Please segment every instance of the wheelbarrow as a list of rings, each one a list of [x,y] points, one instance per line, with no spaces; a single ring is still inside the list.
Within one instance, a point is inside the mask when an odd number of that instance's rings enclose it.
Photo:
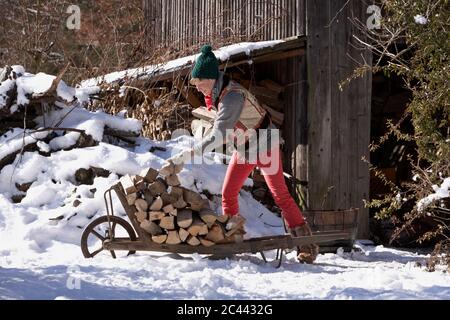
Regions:
[[[122,185],[118,183],[106,191],[104,195],[106,210],[106,215],[96,219],[85,228],[81,238],[81,249],[85,258],[93,258],[102,251],[109,251],[113,258],[116,258],[116,251],[128,251],[128,255],[133,254],[137,251],[150,251],[183,254],[195,254],[210,255],[216,257],[227,257],[239,254],[248,253],[255,254],[260,253],[264,261],[267,262],[264,251],[277,250],[275,261],[278,261],[277,267],[281,266],[284,250],[293,249],[305,245],[314,243],[319,244],[333,241],[354,239],[356,231],[325,231],[313,232],[312,236],[293,237],[289,234],[268,236],[246,239],[242,242],[218,244],[209,247],[203,246],[191,246],[187,244],[160,244],[153,242],[150,235],[140,227],[135,215],[135,209],[128,204]],[[115,192],[126,213],[131,224],[123,218],[114,215],[112,196],[112,191]],[[89,244],[90,236],[100,241],[101,245],[92,249]],[[355,222],[358,209],[353,209]],[[117,228],[121,230],[120,235]]]

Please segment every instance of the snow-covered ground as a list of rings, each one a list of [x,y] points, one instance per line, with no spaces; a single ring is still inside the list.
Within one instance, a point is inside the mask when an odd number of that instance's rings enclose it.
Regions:
[[[13,165],[5,167],[0,174],[0,299],[294,299],[450,299],[450,277],[441,269],[432,273],[425,271],[425,255],[407,251],[359,244],[353,253],[321,254],[314,265],[301,265],[296,262],[294,253],[289,253],[281,268],[277,269],[274,264],[265,264],[259,255],[244,254],[228,260],[211,260],[199,255],[177,255],[139,252],[135,255],[114,259],[107,253],[102,253],[91,260],[84,259],[79,246],[82,229],[95,217],[104,215],[103,191],[118,180],[117,174],[136,173],[148,166],[159,168],[174,148],[178,150],[189,144],[190,138],[181,138],[177,140],[157,144],[167,148],[166,152],[156,151],[152,154],[147,150],[156,143],[145,139],[138,139],[139,145],[133,150],[102,143],[95,147],[55,152],[49,157],[43,157],[35,153],[25,153],[12,178]],[[240,196],[240,205],[249,222],[247,226],[248,236],[253,236],[283,233],[280,220],[252,198],[249,193],[243,191]],[[219,163],[211,166],[189,165],[180,174],[183,185],[218,193],[227,167]],[[73,175],[77,168],[100,167],[114,172],[107,178],[96,178],[93,186],[81,186],[74,191]],[[35,181],[20,204],[13,204],[10,199],[15,183]],[[70,204],[77,198],[83,203],[76,208]],[[123,214],[119,204],[115,201],[116,212]],[[97,191],[93,195],[89,190],[95,187]],[[60,221],[48,220],[63,216]],[[217,211],[221,210],[219,201]]]
[[[61,127],[80,129],[99,143],[92,147],[63,150],[74,145],[80,136],[79,132],[59,132],[44,142],[49,132],[34,133],[16,128],[0,137],[0,158],[19,150],[24,141],[28,144],[36,141],[42,155],[37,152],[25,152],[22,157],[17,156],[15,162],[0,169],[0,299],[425,299],[450,299],[450,278],[441,265],[432,273],[426,272],[424,267],[426,255],[394,249],[364,245],[360,241],[352,253],[321,254],[314,265],[297,264],[294,252],[290,252],[279,270],[271,263],[265,264],[259,255],[244,254],[221,260],[211,260],[199,255],[180,255],[140,252],[131,256],[122,256],[115,260],[107,253],[102,252],[92,260],[83,259],[79,244],[83,229],[95,218],[106,214],[103,199],[104,191],[117,182],[120,175],[137,174],[149,166],[159,170],[169,156],[190,146],[194,138],[185,136],[167,142],[156,142],[138,137],[135,146],[113,145],[104,135],[105,127],[140,132],[141,124],[136,120],[110,116],[100,112],[92,112],[79,108],[72,109],[62,108],[46,116],[46,123],[51,125],[60,123]],[[207,154],[214,164],[186,165],[179,177],[183,186],[201,192],[205,190],[219,196],[226,169],[218,154]],[[284,232],[281,220],[253,198],[249,192],[241,191],[239,198],[241,213],[247,218],[246,237],[280,234]],[[74,177],[77,169],[102,168],[110,172],[109,176],[95,178],[93,185],[78,185]],[[37,78],[46,80],[42,88],[29,87],[30,83],[36,83],[33,75],[26,75],[31,82],[22,88],[28,93],[42,91],[49,87],[53,78],[42,74]],[[124,211],[116,198],[114,204],[116,214],[124,217]],[[221,213],[220,196],[210,203],[217,212]],[[20,204],[13,204],[12,196],[24,195]],[[26,193],[17,189],[23,184],[31,184]],[[164,147],[167,151],[148,152],[153,147]],[[248,187],[252,182],[249,178],[245,183]],[[70,87],[61,91],[73,91]]]
[[[240,255],[233,259],[221,260],[209,260],[199,255],[183,256],[153,253],[142,253],[114,260],[107,254],[101,254],[93,260],[82,259],[80,248],[76,245],[58,243],[45,251],[39,253],[29,249],[9,249],[8,244],[2,243],[0,266],[0,299],[450,299],[450,277],[441,271],[430,273],[425,271],[423,267],[416,266],[417,262],[423,264],[425,256],[410,252],[379,247],[359,246],[362,251],[358,252],[320,255],[315,265],[301,265],[296,262],[291,252],[280,269],[276,269],[272,264],[264,264],[259,256],[247,254]]]

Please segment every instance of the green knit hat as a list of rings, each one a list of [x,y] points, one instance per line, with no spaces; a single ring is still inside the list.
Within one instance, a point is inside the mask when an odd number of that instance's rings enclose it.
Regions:
[[[201,55],[197,59],[194,67],[191,73],[192,79],[198,78],[199,79],[219,79],[219,62],[214,54],[210,45],[204,45],[201,50]]]

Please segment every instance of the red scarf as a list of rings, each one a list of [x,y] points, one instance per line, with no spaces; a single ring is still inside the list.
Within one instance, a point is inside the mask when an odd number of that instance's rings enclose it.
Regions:
[[[213,104],[212,97],[210,96],[205,96],[205,101],[208,112],[209,110],[210,112],[213,106]]]

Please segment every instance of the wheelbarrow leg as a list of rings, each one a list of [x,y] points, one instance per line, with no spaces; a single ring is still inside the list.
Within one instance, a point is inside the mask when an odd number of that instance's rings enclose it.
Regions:
[[[283,250],[281,249],[277,249],[276,257],[274,261],[278,261],[278,263],[275,268],[277,269],[281,267],[282,263],[283,255]],[[261,251],[259,252],[262,258],[265,263],[268,263],[268,261],[263,251]]]

